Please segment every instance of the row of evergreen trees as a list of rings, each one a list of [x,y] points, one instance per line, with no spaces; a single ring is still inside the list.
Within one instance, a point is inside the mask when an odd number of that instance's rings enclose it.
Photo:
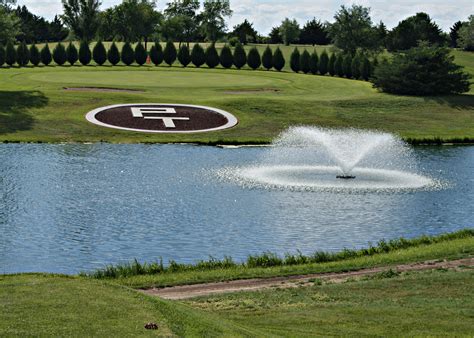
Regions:
[[[298,73],[299,72],[315,74],[336,76],[363,80],[368,81],[372,75],[374,69],[378,62],[376,58],[372,63],[365,55],[357,53],[354,57],[348,53],[347,55],[333,53],[329,56],[325,49],[319,56],[316,51],[310,54],[306,49],[301,53],[296,47],[291,56],[290,62],[290,66],[293,71]]]

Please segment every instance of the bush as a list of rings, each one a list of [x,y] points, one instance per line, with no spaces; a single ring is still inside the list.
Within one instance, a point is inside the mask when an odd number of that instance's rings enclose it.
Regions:
[[[411,49],[405,53],[399,53],[394,55],[391,61],[386,61],[377,66],[372,80],[374,87],[389,93],[405,95],[417,95],[421,96],[434,95],[444,95],[468,92],[470,88],[469,75],[463,72],[463,67],[455,64],[454,59],[448,48],[438,47],[432,47],[424,44]]]
[[[309,64],[310,72],[314,75],[316,75],[318,73],[319,67],[319,57],[316,51],[317,50],[313,51],[313,52],[310,57]]]
[[[238,37],[231,37],[228,42],[229,42],[230,46],[235,47],[240,43],[240,41]]]
[[[41,50],[40,54],[41,58],[41,62],[46,66],[48,66],[52,61],[52,57],[48,44],[46,44]]]
[[[215,47],[214,43],[213,42],[206,50],[205,55],[206,59],[206,63],[209,68],[214,68],[218,66],[220,61],[218,53]]]
[[[268,45],[262,55],[262,64],[265,69],[269,70],[273,68],[273,54],[271,49]]]
[[[247,62],[249,67],[254,70],[260,68],[261,64],[261,58],[257,48],[256,47],[252,47],[254,48],[250,49]]]
[[[183,44],[180,48],[178,52],[177,57],[179,61],[183,67],[187,67],[190,63],[191,62],[191,58],[189,48],[187,45],[188,44]]]
[[[166,44],[164,51],[164,60],[167,65],[172,66],[175,61],[176,61],[177,55],[177,51],[175,46],[173,42],[172,41],[168,41]]]
[[[347,78],[352,78],[352,58],[350,54],[348,54],[344,57],[342,66],[344,75]]]
[[[135,54],[129,42],[126,42],[123,46],[122,48],[121,57],[122,62],[126,65],[129,66],[135,61]]]
[[[191,60],[194,66],[198,68],[205,64],[206,59],[204,50],[199,44],[195,44],[192,50],[191,55]]]
[[[234,65],[235,65],[237,69],[241,69],[243,67],[247,64],[247,56],[244,48],[240,42],[236,45],[234,52]]]
[[[53,52],[53,59],[56,64],[60,66],[64,65],[66,63],[67,59],[67,55],[65,47],[60,43],[58,43],[54,49]]]
[[[337,57],[336,56],[333,52],[329,58],[328,71],[331,76],[334,76],[336,74],[335,65]]]
[[[114,66],[118,64],[120,61],[120,53],[114,41],[107,53],[107,58],[111,65],[112,64]]]
[[[285,60],[280,48],[278,46],[273,56],[273,64],[274,68],[278,71],[280,71],[284,68],[285,64]]]
[[[290,60],[290,66],[292,70],[293,71],[297,73],[300,71],[300,53],[298,49],[299,48],[295,48],[291,55]]]
[[[158,42],[157,42],[151,47],[150,54],[150,58],[153,63],[155,66],[159,66],[164,60],[164,57],[162,48],[160,43]]]
[[[40,53],[39,50],[35,44],[32,44],[29,51],[30,59],[30,61],[33,66],[38,66],[41,61]],[[2,65],[0,60],[0,66]],[[2,48],[0,45],[0,49]]]
[[[13,66],[17,61],[17,53],[14,46],[12,42],[8,42],[6,46],[6,54],[5,61],[9,66]]]
[[[303,73],[308,74],[306,73],[310,72],[310,60],[311,58],[309,52],[305,49],[301,55],[300,60],[300,69]]]
[[[360,68],[361,70],[361,66],[360,57],[357,53],[352,60],[351,67],[352,75],[354,79],[359,79],[361,75]]]
[[[370,73],[371,71],[371,65],[369,60],[367,57],[363,57],[363,59],[361,63],[360,72],[360,76],[363,80],[368,81],[371,75]]]
[[[67,60],[71,66],[75,64],[78,60],[78,52],[75,46],[72,42],[70,42],[66,50],[67,58]]]
[[[135,57],[135,60],[139,66],[141,66],[145,64],[147,60],[148,54],[143,45],[140,41],[136,46],[135,49],[134,53]]]
[[[1,67],[5,64],[6,54],[4,46],[0,43],[0,67]]]
[[[344,72],[343,65],[344,59],[341,53],[338,55],[337,55],[334,67],[335,73],[337,76],[342,77],[344,76]]]
[[[107,52],[101,40],[97,41],[92,51],[92,57],[94,61],[97,65],[102,66],[107,60]]]
[[[326,50],[324,50],[321,55],[320,57],[319,64],[319,71],[321,75],[326,75],[328,71],[329,61],[329,57]]]
[[[92,57],[89,45],[86,41],[82,41],[80,44],[79,53],[79,60],[81,64],[85,66],[89,64],[91,61]]]
[[[228,69],[232,67],[234,62],[232,52],[229,46],[225,45],[222,49],[220,55],[220,62],[221,64],[224,68]]]
[[[17,51],[17,61],[20,67],[21,66],[25,66],[29,63],[30,59],[30,55],[29,50],[25,42],[23,42],[18,46]]]

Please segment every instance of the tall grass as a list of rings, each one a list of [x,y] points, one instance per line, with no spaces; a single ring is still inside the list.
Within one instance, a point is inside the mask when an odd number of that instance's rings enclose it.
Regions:
[[[158,262],[150,263],[141,263],[135,260],[129,263],[114,265],[109,265],[102,269],[89,273],[81,273],[81,276],[85,276],[100,279],[127,277],[142,275],[150,275],[189,271],[204,271],[221,269],[240,268],[254,268],[284,266],[312,264],[340,261],[358,257],[371,256],[419,246],[427,245],[464,238],[474,237],[474,229],[467,229],[456,232],[434,236],[423,236],[412,239],[399,238],[388,241],[384,240],[379,241],[376,245],[370,245],[366,248],[360,249],[345,249],[339,252],[335,252],[317,251],[310,255],[304,255],[299,251],[295,254],[287,254],[282,257],[276,254],[269,252],[258,255],[250,255],[245,262],[239,263],[235,262],[231,257],[225,257],[221,260],[212,257],[206,261],[199,261],[194,264],[184,264],[171,260],[168,265],[164,265],[161,258]]]

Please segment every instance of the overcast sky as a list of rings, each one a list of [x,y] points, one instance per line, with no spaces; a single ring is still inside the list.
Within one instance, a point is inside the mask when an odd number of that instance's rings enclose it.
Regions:
[[[231,6],[234,12],[233,16],[229,21],[229,28],[245,19],[249,19],[260,33],[267,34],[273,26],[278,25],[285,17],[296,18],[301,24],[314,17],[323,21],[332,21],[334,14],[341,5],[355,3],[351,1],[308,0],[231,0]],[[371,15],[374,22],[382,21],[390,28],[394,27],[399,21],[420,11],[427,12],[440,26],[443,30],[448,31],[454,22],[467,19],[470,14],[474,14],[474,0],[431,0],[419,1],[397,0],[360,0],[355,2],[371,8]],[[17,0],[19,5],[25,5],[35,14],[51,19],[57,14],[62,14],[61,0]],[[121,0],[102,0],[102,9],[110,7],[121,2]],[[159,0],[157,3],[160,10],[164,8],[168,0]]]

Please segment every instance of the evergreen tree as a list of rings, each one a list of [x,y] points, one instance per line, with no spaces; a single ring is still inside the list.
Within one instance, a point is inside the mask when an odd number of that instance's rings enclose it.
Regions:
[[[107,53],[107,58],[111,65],[112,64],[114,66],[118,64],[120,61],[120,53],[114,41]]]
[[[5,60],[6,62],[9,66],[13,66],[17,61],[17,53],[14,46],[12,42],[8,42],[6,46],[6,56]]]
[[[92,51],[92,56],[94,61],[97,65],[101,66],[106,62],[107,58],[107,52],[102,42],[101,40],[97,41]]]
[[[301,55],[300,58],[300,69],[303,73],[308,74],[306,73],[310,72],[310,60],[311,58],[309,52],[305,49]]]
[[[235,48],[234,53],[234,64],[238,70],[239,69],[240,69],[246,65],[247,61],[247,56],[244,47],[241,45],[243,44],[238,43]]]
[[[178,53],[177,57],[179,61],[183,67],[187,67],[190,63],[191,62],[191,58],[189,48],[187,45],[188,44],[182,44],[182,45],[179,50]]]
[[[295,48],[291,55],[290,62],[290,66],[292,70],[293,71],[297,73],[300,71],[300,53],[298,49],[299,48]]]
[[[343,77],[344,75],[343,63],[344,59],[342,55],[343,54],[338,54],[340,55],[337,55],[334,68],[336,76]]]
[[[268,45],[262,55],[262,64],[265,69],[270,70],[272,67],[273,69],[273,54],[271,49]]]
[[[77,49],[73,43],[71,42],[70,42],[66,50],[67,58],[67,60],[72,67],[78,60],[78,53]]]
[[[370,77],[371,67],[369,59],[366,57],[364,57],[361,63],[360,74],[361,78],[366,81],[368,81]]]
[[[224,68],[228,69],[232,67],[234,62],[232,52],[229,46],[225,45],[222,49],[220,55],[220,62],[221,64]]]
[[[168,41],[166,44],[164,51],[164,61],[171,67],[176,60],[177,56],[177,51],[175,46],[173,42],[172,41]]]
[[[52,57],[48,44],[46,44],[41,50],[40,54],[41,58],[41,62],[46,66],[48,66],[52,61]]]
[[[285,64],[285,60],[280,48],[278,46],[273,56],[273,64],[274,68],[278,71],[280,71],[284,68]]]
[[[319,57],[316,50],[314,50],[310,57],[309,63],[310,71],[313,75],[316,75],[318,73],[319,69]]]
[[[1,67],[5,64],[6,54],[4,46],[0,43],[0,67]]]
[[[89,45],[86,41],[81,41],[79,51],[79,60],[82,65],[88,65],[91,61],[92,57]]]
[[[348,78],[352,78],[352,58],[350,54],[348,54],[344,57],[342,66],[343,70],[344,76]]]
[[[214,43],[212,43],[206,50],[205,54],[206,58],[206,63],[209,68],[214,68],[218,66],[220,61],[219,58],[219,56],[215,47]]]
[[[58,43],[54,49],[53,52],[53,59],[56,64],[60,66],[64,65],[66,63],[67,59],[67,55],[65,47],[60,43]]]
[[[156,42],[151,48],[150,53],[150,57],[151,61],[156,65],[154,66],[158,66],[163,62],[164,58],[163,51],[160,43],[158,42]]]
[[[139,66],[141,66],[145,64],[147,59],[148,54],[143,45],[141,42],[138,42],[138,43],[135,48],[134,54],[135,56],[135,60]]]
[[[25,42],[23,42],[18,46],[17,51],[17,61],[20,67],[21,66],[22,67],[27,65],[29,63],[30,59],[30,55],[29,50]]]
[[[38,66],[41,61],[40,53],[39,50],[35,44],[32,44],[30,48],[30,61],[33,66]],[[0,49],[4,47],[0,46]],[[0,67],[1,65],[1,60],[0,62]]]
[[[351,67],[352,75],[354,79],[359,79],[361,75],[361,68],[360,55],[357,53],[352,60]]]
[[[130,66],[135,60],[135,55],[132,47],[129,42],[125,42],[125,43],[122,48],[121,55],[121,60],[126,66]]]
[[[373,60],[370,64],[370,68],[369,79],[374,73],[376,68],[378,67],[379,63],[377,56],[376,58],[375,56]]]
[[[332,53],[329,59],[328,70],[329,74],[332,76],[336,75],[335,64],[337,59],[335,54],[333,53]]]
[[[329,61],[329,57],[326,50],[324,50],[321,54],[319,62],[319,71],[321,75],[326,75],[328,71]]]
[[[199,44],[195,44],[192,50],[191,55],[191,60],[194,66],[198,68],[205,64],[206,60],[205,52],[203,48]]]
[[[248,66],[254,70],[260,68],[261,64],[261,58],[257,48],[255,47],[251,48],[248,55],[248,61],[247,59]]]

